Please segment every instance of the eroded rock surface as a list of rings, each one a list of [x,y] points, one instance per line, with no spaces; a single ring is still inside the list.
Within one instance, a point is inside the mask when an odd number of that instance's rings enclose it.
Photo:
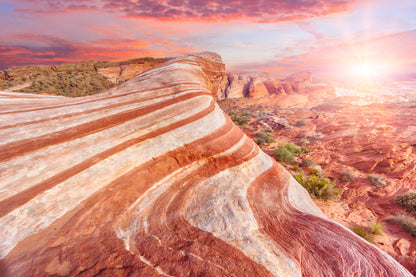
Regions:
[[[412,276],[390,257],[334,222],[327,220],[313,203],[304,189],[278,164],[263,152],[220,110],[213,98],[223,77],[224,67],[219,56],[211,52],[175,58],[101,94],[79,98],[1,92],[0,98],[0,272],[5,276],[81,275],[86,276],[185,276],[189,275],[220,276]]]

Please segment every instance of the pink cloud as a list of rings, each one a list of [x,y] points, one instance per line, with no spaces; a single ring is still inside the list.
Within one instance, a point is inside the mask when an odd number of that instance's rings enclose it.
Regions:
[[[8,67],[31,64],[46,64],[51,65],[63,63],[72,63],[84,60],[99,60],[116,61],[128,59],[136,57],[151,56],[155,57],[172,56],[202,50],[188,47],[186,43],[182,44],[175,42],[163,41],[139,40],[116,37],[100,39],[101,40],[81,42],[62,39],[52,36],[32,34],[17,34],[13,37],[14,45],[0,43],[0,69],[4,69]]]
[[[131,18],[169,20],[179,20],[226,21],[238,19],[247,19],[257,22],[277,22],[299,20],[341,12],[348,10],[356,0],[339,0],[335,1],[331,0],[265,0],[261,1],[253,0],[238,1],[220,0],[168,0],[164,1],[142,0],[104,0],[100,1],[96,0],[89,1],[81,0],[62,1],[56,0],[42,0],[34,2],[27,0],[16,0],[24,4],[25,8],[16,9],[16,11],[28,13],[64,13],[80,11],[99,10],[118,14],[121,16]]]

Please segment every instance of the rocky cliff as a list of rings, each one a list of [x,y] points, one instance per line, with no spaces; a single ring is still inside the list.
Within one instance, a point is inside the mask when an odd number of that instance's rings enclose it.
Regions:
[[[80,275],[89,276],[185,276],[189,275],[220,276],[412,276],[390,257],[341,226],[325,218],[303,189],[286,170],[265,154],[220,110],[213,98],[223,80],[224,66],[219,56],[211,52],[174,58],[101,94],[79,98],[1,92],[0,99],[0,271],[4,276]]]
[[[301,72],[295,73],[282,80],[277,77],[265,72],[259,73],[246,73],[242,74],[226,73],[227,78],[222,81],[216,95],[216,99],[220,100],[236,98],[244,98],[259,99],[258,104],[266,105],[293,106],[299,106],[316,105],[322,103],[323,98],[335,96],[335,89],[329,85],[323,84],[316,84],[312,82],[312,74],[309,72]]]

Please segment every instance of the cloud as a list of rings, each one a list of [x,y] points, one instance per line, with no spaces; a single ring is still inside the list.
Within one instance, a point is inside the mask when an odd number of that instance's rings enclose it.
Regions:
[[[247,19],[256,22],[276,22],[300,20],[341,12],[348,10],[355,1],[347,0],[262,0],[167,0],[158,1],[148,0],[95,0],[90,1],[80,0],[63,1],[61,0],[43,0],[37,1],[35,6],[32,1],[26,0],[17,0],[17,2],[23,3],[25,8],[15,9],[19,12],[32,13],[62,13],[93,10],[99,10],[117,14],[124,17],[143,19],[174,20],[228,21],[238,19]]]
[[[0,69],[29,64],[44,64],[51,65],[65,63],[72,63],[84,60],[103,60],[112,61],[128,59],[135,57],[152,56],[158,57],[163,56],[172,56],[202,50],[190,47],[188,43],[181,43],[165,41],[141,40],[129,39],[116,37],[106,38],[94,41],[88,41],[82,42],[67,40],[53,36],[23,33],[16,35],[12,38],[13,44],[0,43]]]

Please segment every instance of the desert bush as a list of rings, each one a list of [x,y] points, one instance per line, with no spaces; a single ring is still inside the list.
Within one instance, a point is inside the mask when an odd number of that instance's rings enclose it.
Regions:
[[[387,222],[399,225],[399,226],[413,237],[416,237],[416,220],[412,217],[408,215],[404,214],[400,214],[391,217],[386,220]]]
[[[256,137],[254,140],[258,145],[261,145],[265,143],[270,143],[275,142],[275,141],[272,134],[270,130],[267,130],[259,132],[255,133]]]
[[[416,216],[416,192],[412,191],[413,192],[408,192],[404,194],[400,195],[395,198],[395,203],[405,208],[411,213]]]
[[[307,177],[305,175],[302,171],[301,173],[294,175],[294,177],[311,195],[321,199],[327,200],[332,198],[340,193],[339,189],[334,188],[335,182],[330,180],[324,176],[323,177],[316,175],[311,175]]]
[[[341,173],[341,177],[342,181],[347,182],[352,181],[354,177],[352,173],[348,171],[342,171]]]
[[[276,160],[283,162],[291,162],[289,163],[295,162],[295,157],[297,157],[310,152],[310,149],[309,149],[305,147],[300,147],[293,143],[280,143],[278,147],[274,149],[273,156],[274,154]]]
[[[302,162],[302,166],[304,166],[308,168],[310,168],[316,165],[315,161],[314,161],[311,159],[306,158],[306,160],[305,158]]]
[[[374,234],[370,233],[370,231],[366,228],[358,225],[354,225],[356,226],[353,226],[352,231],[359,236],[368,241],[371,243],[374,243]]]
[[[371,234],[376,235],[382,235],[384,233],[384,229],[382,224],[381,223],[381,222],[376,221],[374,222],[373,222],[369,224],[370,232]]]
[[[233,122],[240,126],[242,126],[248,124],[250,120],[249,116],[246,114],[238,114],[234,111],[230,111],[229,114]]]
[[[274,156],[277,161],[284,162],[292,163],[295,162],[295,157],[291,151],[284,147],[280,148],[276,148],[273,153]]]
[[[274,155],[276,160],[283,162],[291,162],[289,163],[295,162],[295,157],[311,152],[309,151],[311,150],[305,147],[300,147],[293,143],[280,143],[278,147],[274,149],[273,155]]]
[[[319,168],[310,168],[309,171],[310,175],[322,176],[321,175],[322,171],[320,170],[317,169]]]
[[[369,180],[370,180],[373,185],[378,186],[385,186],[387,184],[384,178],[384,177],[378,175],[372,174],[370,174],[367,176]]]

